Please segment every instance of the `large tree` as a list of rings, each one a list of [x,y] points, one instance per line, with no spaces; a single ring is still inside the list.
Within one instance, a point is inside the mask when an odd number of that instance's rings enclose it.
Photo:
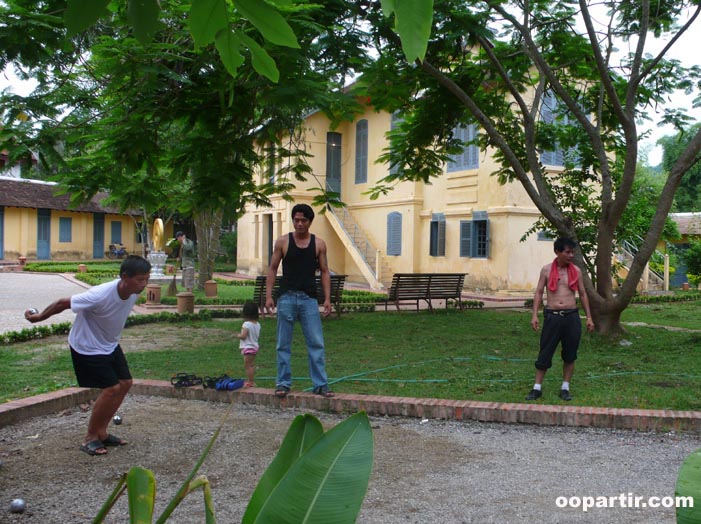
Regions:
[[[401,11],[387,17],[375,3],[367,9],[367,26],[372,31],[376,58],[358,85],[381,108],[402,113],[403,123],[390,134],[391,145],[383,159],[398,167],[375,189],[379,194],[400,180],[427,180],[440,174],[445,161],[463,146],[451,134],[456,125],[477,123],[481,129],[477,140],[482,149],[495,151],[500,167],[496,174],[502,183],[520,183],[554,232],[577,239],[582,247],[576,263],[590,270],[584,279],[599,332],[620,333],[620,315],[634,295],[643,271],[661,236],[677,188],[701,151],[701,132],[693,134],[672,165],[628,275],[618,291],[613,288],[612,269],[615,250],[634,188],[638,159],[639,123],[658,107],[663,109],[662,121],[683,127],[690,119],[668,103],[668,96],[679,89],[698,92],[700,67],[688,67],[665,56],[684,33],[698,29],[699,2],[635,1],[556,1],[512,2],[489,0],[476,3],[453,0],[418,1],[409,3],[433,4],[432,17]],[[553,173],[542,156],[555,150],[563,152],[564,168]],[[428,18],[432,23],[430,40],[409,28]],[[654,36],[668,39],[660,52],[647,51]],[[402,51],[413,49],[410,60],[402,59]]]
[[[42,160],[52,168],[54,177],[78,202],[106,189],[121,206],[176,211],[194,216],[198,239],[201,286],[212,273],[223,211],[240,209],[248,199],[266,204],[268,194],[288,190],[288,178],[303,178],[309,172],[302,150],[280,140],[298,125],[304,113],[315,107],[333,114],[352,109],[356,102],[339,90],[350,66],[363,52],[350,31],[337,23],[337,12],[346,12],[345,2],[328,2],[323,10],[318,6],[297,9],[291,3],[286,6],[286,18],[265,4],[237,1],[238,11],[223,10],[213,24],[203,22],[197,6],[226,7],[225,1],[194,2],[192,8],[177,1],[160,1],[154,30],[131,24],[130,8],[146,4],[99,1],[113,10],[109,20],[100,19],[81,35],[71,37],[75,52],[66,60],[59,61],[49,55],[30,60],[16,54],[5,57],[39,80],[39,88],[29,97],[4,97],[6,131],[7,145],[28,144],[26,148],[40,151]],[[27,25],[21,14],[31,12],[31,18],[51,27],[57,34],[65,34],[63,19],[74,25],[75,5],[90,10],[94,4],[76,0],[45,13],[43,2],[9,1],[7,34],[21,40],[18,29]],[[257,167],[268,162],[271,149],[260,144],[273,144],[277,174],[291,172],[290,177],[275,176],[274,183],[255,184],[254,173]],[[287,28],[292,37],[279,38],[270,27]],[[65,46],[65,39],[45,39]],[[49,63],[51,74],[39,76]],[[87,19],[94,22],[102,8]],[[252,30],[250,19],[261,32]],[[296,40],[291,27],[301,36]]]

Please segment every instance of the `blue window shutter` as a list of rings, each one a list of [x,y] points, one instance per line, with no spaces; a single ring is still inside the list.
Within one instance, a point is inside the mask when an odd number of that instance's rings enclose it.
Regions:
[[[395,129],[403,122],[403,118],[399,112],[394,112],[391,117],[391,125],[390,129],[391,131]],[[395,165],[391,165],[389,168],[389,173],[393,175],[399,173],[399,166]]]
[[[486,243],[484,256],[489,259],[490,255],[491,238],[490,235],[490,224],[488,219],[485,220],[486,238]]]
[[[401,256],[402,234],[402,215],[397,212],[388,213],[387,220],[387,256]]]
[[[117,243],[122,244],[122,223],[118,221],[111,221],[111,243]]]
[[[59,242],[72,242],[72,218],[68,217],[59,217]]]
[[[472,231],[473,221],[460,221],[460,257],[471,257],[471,249]]]

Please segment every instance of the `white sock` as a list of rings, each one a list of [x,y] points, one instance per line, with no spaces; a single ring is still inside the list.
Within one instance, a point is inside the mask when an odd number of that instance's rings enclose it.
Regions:
[[[565,381],[563,381],[561,388],[563,390],[568,390],[569,392],[569,382]]]
[[[541,384],[535,384],[533,387],[534,390],[541,391],[542,388]]]

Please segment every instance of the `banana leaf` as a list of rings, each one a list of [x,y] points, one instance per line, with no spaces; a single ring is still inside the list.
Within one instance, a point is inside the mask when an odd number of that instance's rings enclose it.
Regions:
[[[698,449],[689,455],[682,464],[678,475],[675,493],[675,497],[691,497],[692,501],[701,503],[701,449]],[[677,524],[701,524],[701,507],[676,507]]]
[[[131,524],[152,524],[153,513],[155,501],[156,486],[155,479],[153,472],[147,469],[136,466],[130,469],[127,475],[127,490]]]
[[[261,478],[250,500],[242,521],[243,524],[253,523],[265,501],[295,461],[306,452],[315,441],[324,434],[323,426],[317,418],[308,414],[295,417],[275,457]]]
[[[265,499],[252,523],[301,524],[342,524],[356,522],[367,488],[373,464],[373,438],[367,415],[362,411],[343,421],[316,440],[312,446],[296,460]]]

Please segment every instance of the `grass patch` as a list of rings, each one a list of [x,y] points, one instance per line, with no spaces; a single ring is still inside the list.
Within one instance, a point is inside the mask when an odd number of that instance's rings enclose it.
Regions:
[[[530,312],[471,309],[463,311],[349,313],[324,321],[328,375],[334,391],[414,397],[510,402],[522,402],[532,385],[539,338],[530,328]],[[572,386],[573,405],[688,410],[701,410],[698,386],[701,375],[699,333],[636,327],[630,327],[623,343],[587,333],[583,336]],[[232,332],[240,329],[241,319],[219,319],[178,324],[150,324],[128,327],[121,341],[135,377],[167,380],[178,371],[204,376],[243,376],[243,364]],[[29,396],[75,384],[65,335],[9,345],[0,354],[0,401]],[[263,387],[275,387],[275,319],[262,319],[261,350],[258,357],[256,382]],[[298,325],[294,335],[292,365],[295,391],[310,388],[305,345]],[[652,314],[658,325],[663,311],[672,325],[691,321],[701,326],[699,308],[692,308],[684,315],[673,315],[679,304],[665,304]],[[552,369],[545,378],[543,402],[564,403],[556,397],[561,381],[561,362],[557,355]],[[638,304],[625,313],[637,320],[648,313]]]

